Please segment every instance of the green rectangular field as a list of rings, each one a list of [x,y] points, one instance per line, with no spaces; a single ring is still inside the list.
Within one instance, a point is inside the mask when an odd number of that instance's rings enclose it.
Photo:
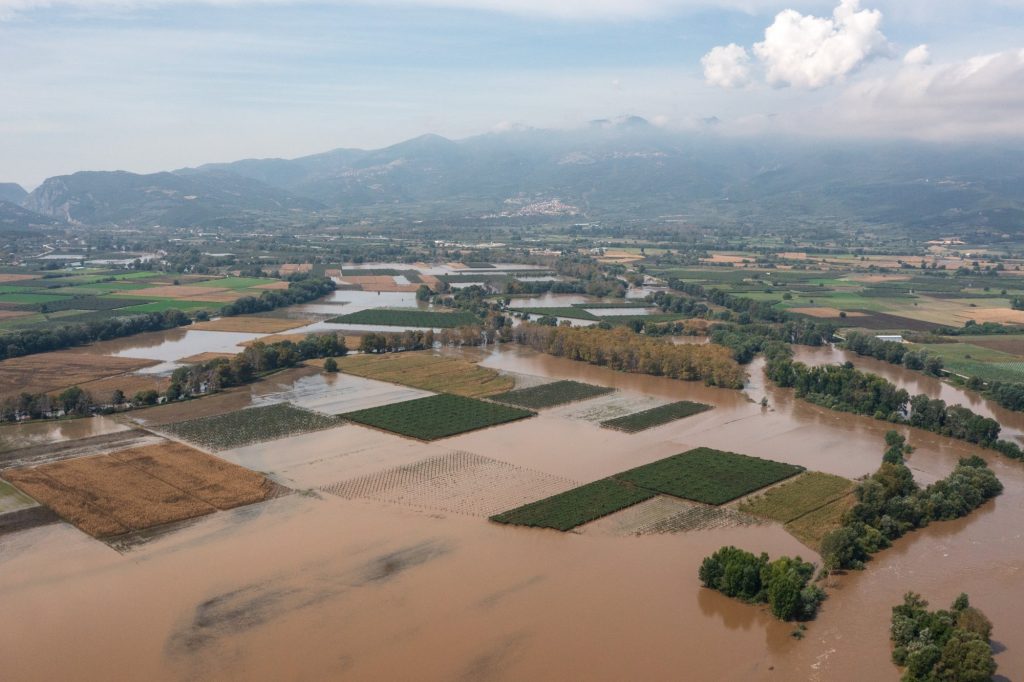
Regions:
[[[131,314],[155,312],[163,312],[167,310],[174,309],[185,311],[202,309],[211,310],[218,310],[225,304],[219,303],[169,299],[160,299],[153,302],[136,305],[120,309],[121,314]]]
[[[413,400],[343,414],[340,418],[424,441],[436,440],[533,416],[535,412],[466,397],[448,394],[441,394]]]
[[[739,511],[785,523],[790,522],[814,511],[849,494],[854,487],[854,483],[848,479],[819,472],[807,472],[790,481],[769,490],[740,505]]]
[[[563,532],[647,500],[655,496],[653,492],[637,488],[610,478],[596,481],[536,502],[492,516],[490,520],[503,524],[556,529]]]
[[[601,422],[601,426],[630,433],[634,433],[662,425],[712,409],[712,406],[689,401],[676,402]]]
[[[298,408],[286,403],[261,407],[245,409],[221,415],[200,418],[171,424],[164,427],[170,433],[185,440],[213,450],[226,450],[341,425],[339,419]]]
[[[613,392],[613,388],[592,385],[568,380],[563,380],[528,388],[515,390],[491,396],[492,400],[531,409],[542,409],[587,399]]]
[[[215,288],[244,289],[256,286],[271,284],[280,281],[275,279],[267,278],[237,277],[229,277],[225,278],[213,279],[195,283],[194,286]]]
[[[614,478],[653,491],[708,504],[720,505],[802,472],[803,467],[702,447],[618,474]]]
[[[51,294],[27,293],[6,293],[0,295],[0,303],[23,304],[32,304],[45,303],[65,300],[69,297]]]
[[[602,319],[597,316],[588,312],[584,309],[573,306],[567,307],[542,307],[520,308],[512,308],[513,312],[533,314],[534,315],[556,317],[592,321],[596,321]]]
[[[441,312],[411,309],[392,309],[382,308],[365,310],[329,319],[328,322],[342,324],[359,324],[404,327],[439,328],[452,328],[477,324],[481,322],[473,314],[466,312]]]

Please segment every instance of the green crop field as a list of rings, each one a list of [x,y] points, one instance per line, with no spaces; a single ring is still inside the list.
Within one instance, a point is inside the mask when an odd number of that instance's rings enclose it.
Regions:
[[[472,314],[467,312],[441,312],[411,309],[392,309],[383,308],[364,310],[326,320],[331,323],[358,324],[405,327],[440,328],[452,328],[477,324],[481,322]]]
[[[819,472],[807,472],[740,505],[739,510],[754,515],[785,523],[795,520],[849,494],[853,488],[853,482],[844,478]]]
[[[534,412],[466,397],[448,394],[441,394],[418,399],[342,414],[343,419],[425,441],[430,441],[534,416]]]
[[[163,312],[167,310],[174,309],[185,311],[202,309],[211,310],[219,310],[224,304],[220,303],[167,299],[160,299],[150,303],[144,303],[121,309],[120,312],[125,315],[132,314],[154,312]]]
[[[709,405],[687,401],[679,401],[621,417],[600,422],[602,426],[630,433],[634,433],[658,426],[712,409]]]
[[[504,524],[534,527],[552,528],[563,532],[631,506],[655,496],[653,492],[633,487],[613,479],[602,479],[565,492],[491,517],[492,521]]]
[[[280,281],[275,279],[265,278],[237,277],[229,277],[225,278],[213,279],[195,283],[194,286],[208,287],[213,288],[224,288],[236,290],[240,289],[244,289],[256,286],[271,284]]]
[[[106,296],[78,296],[74,297],[66,297],[56,301],[33,304],[24,304],[23,308],[30,306],[34,309],[40,309],[44,306],[49,313],[67,310],[77,310],[81,311],[96,310],[109,310],[130,307],[146,302],[145,299],[133,298],[121,298]]]
[[[64,300],[68,298],[60,295],[32,293],[10,293],[0,294],[0,303],[21,304],[33,304],[54,302]]]
[[[286,403],[240,410],[221,415],[200,418],[168,425],[164,428],[174,435],[186,440],[214,450],[226,450],[303,433],[325,429],[340,425],[340,420],[296,407]]]
[[[828,503],[785,524],[785,529],[798,540],[816,551],[820,551],[820,544],[825,535],[841,526],[842,517],[855,501],[853,495],[846,495]]]
[[[598,386],[567,380],[563,380],[528,388],[511,391],[491,396],[492,400],[531,409],[541,409],[592,398],[601,395],[613,392],[613,388]]]
[[[540,307],[518,308],[512,308],[513,312],[533,314],[534,315],[547,316],[581,320],[594,321],[602,319],[581,308],[571,306],[567,307]]]
[[[977,377],[985,381],[1024,381],[1024,357],[968,343],[950,343],[946,344],[915,344],[915,348],[921,348],[942,357],[944,368],[957,374]],[[1024,350],[1024,342],[1021,342],[1022,350]]]
[[[803,467],[702,447],[615,475],[615,478],[649,490],[709,504],[722,504],[804,471]]]

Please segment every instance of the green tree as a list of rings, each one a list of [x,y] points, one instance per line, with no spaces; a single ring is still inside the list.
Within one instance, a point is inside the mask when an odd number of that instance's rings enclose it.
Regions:
[[[334,357],[330,357],[325,360],[324,366],[324,370],[329,373],[334,373],[338,372],[338,364]]]

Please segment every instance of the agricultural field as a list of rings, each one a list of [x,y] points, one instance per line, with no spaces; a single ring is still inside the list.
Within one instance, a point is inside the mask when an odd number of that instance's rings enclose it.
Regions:
[[[853,489],[854,483],[848,479],[819,472],[807,472],[790,481],[770,489],[764,493],[745,501],[738,507],[740,511],[783,523],[788,523],[849,495]]]
[[[23,392],[34,393],[50,392],[81,384],[138,370],[158,363],[152,360],[116,357],[66,351],[25,356],[4,360],[0,365],[0,395],[16,395]]]
[[[542,409],[588,399],[613,392],[616,389],[567,380],[547,383],[528,388],[515,390],[491,396],[493,400],[500,402],[530,409]]]
[[[618,474],[614,478],[648,490],[708,504],[720,505],[802,472],[803,467],[702,447]]]
[[[0,480],[0,514],[5,514],[10,512],[35,506],[35,501],[7,482]]]
[[[510,308],[513,312],[530,314],[534,315],[545,316],[592,321],[597,321],[601,319],[597,316],[580,307],[570,306],[568,307],[541,307],[519,308]]]
[[[258,287],[262,287],[280,282],[281,280],[266,278],[236,277],[227,277],[207,280],[194,285],[196,286],[237,290]]]
[[[477,324],[479,320],[469,312],[443,312],[409,309],[396,309],[380,308],[360,311],[332,318],[326,321],[331,323],[346,324],[357,324],[391,326],[410,328],[416,327],[423,328],[452,328]]]
[[[841,526],[842,517],[855,501],[852,495],[847,495],[793,520],[785,524],[785,529],[798,540],[815,551],[819,551],[821,542],[825,535]]]
[[[1024,340],[1018,340],[1019,354],[1013,354],[969,343],[914,344],[914,349],[921,348],[942,357],[944,368],[949,371],[966,376],[974,376],[986,381],[1024,381]]]
[[[509,391],[516,384],[513,378],[464,360],[438,355],[429,350],[396,354],[382,354],[378,355],[364,354],[345,357],[338,364],[343,372],[361,377],[396,383],[438,393],[447,393],[470,397],[482,397]]]
[[[634,433],[659,426],[709,410],[714,408],[709,405],[687,401],[679,401],[621,417],[601,422],[601,426],[630,433]]]
[[[204,322],[194,323],[190,328],[196,330],[269,334],[279,333],[310,324],[310,320],[270,317],[251,315],[243,315],[230,317],[222,317]]]
[[[308,432],[330,428],[340,425],[337,419],[283,403],[239,410],[220,415],[206,417],[164,425],[163,429],[183,439],[214,450],[226,450]]]
[[[490,520],[503,524],[556,529],[564,532],[654,497],[656,493],[629,485],[613,478],[606,478],[573,489],[563,493],[492,516]]]
[[[342,414],[343,419],[420,440],[431,441],[534,416],[532,411],[450,394],[442,394],[400,403]]]
[[[159,444],[99,455],[64,460],[29,468],[9,470],[4,474],[11,482],[69,522],[94,537],[109,537],[200,516],[265,499],[274,486],[263,476],[180,444],[165,442]]]

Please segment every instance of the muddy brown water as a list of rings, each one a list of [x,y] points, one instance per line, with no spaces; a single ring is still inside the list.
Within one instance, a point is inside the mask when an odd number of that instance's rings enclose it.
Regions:
[[[764,608],[742,604],[700,587],[695,574],[702,558],[722,545],[818,558],[776,525],[637,537],[500,527],[480,517],[315,492],[324,485],[451,451],[468,451],[528,470],[584,482],[700,445],[768,457],[854,478],[877,468],[888,423],[813,407],[765,384],[755,363],[746,392],[722,390],[667,379],[624,374],[514,348],[466,353],[497,369],[611,385],[626,394],[702,401],[717,409],[629,437],[574,417],[579,404],[545,410],[536,418],[426,444],[351,425],[220,454],[312,491],[209,517],[122,555],[62,523],[0,538],[0,595],[7,615],[0,625],[0,652],[8,679],[239,679],[466,680],[489,679],[897,680],[899,671],[889,662],[888,623],[891,607],[911,588],[942,607],[963,590],[994,620],[1000,674],[1011,680],[1024,678],[1024,651],[1017,605],[1024,601],[1024,551],[1018,519],[1024,504],[1024,466],[984,452],[1007,491],[967,519],[932,525],[897,542],[861,572],[840,577],[802,642],[789,636],[793,626],[773,620]],[[959,457],[978,451],[960,442],[906,428],[916,449],[908,462],[922,483],[945,476]]]

